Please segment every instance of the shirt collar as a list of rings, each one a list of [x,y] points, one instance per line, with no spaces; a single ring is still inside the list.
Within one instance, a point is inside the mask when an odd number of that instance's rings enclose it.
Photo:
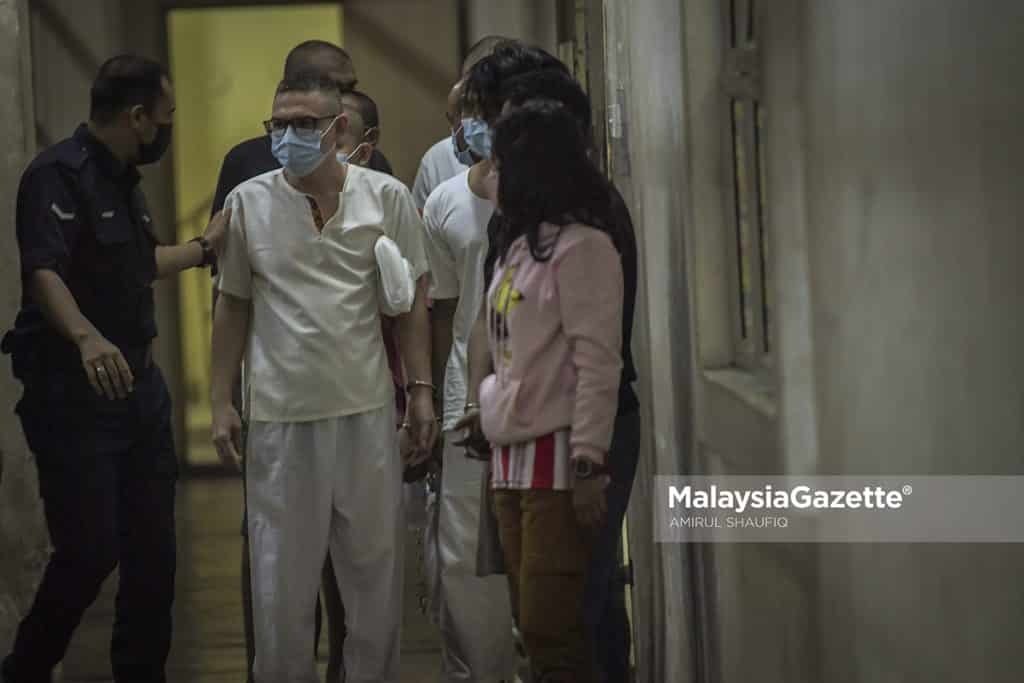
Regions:
[[[134,165],[125,163],[116,158],[107,146],[90,131],[87,124],[83,123],[77,129],[72,138],[84,147],[90,158],[94,159],[103,173],[113,180],[123,183],[128,186],[134,186],[142,178]]]

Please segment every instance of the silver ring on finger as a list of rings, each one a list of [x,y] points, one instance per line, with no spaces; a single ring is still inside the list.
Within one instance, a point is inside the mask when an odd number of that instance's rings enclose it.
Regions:
[[[98,365],[94,367],[96,373],[106,373],[106,368]]]

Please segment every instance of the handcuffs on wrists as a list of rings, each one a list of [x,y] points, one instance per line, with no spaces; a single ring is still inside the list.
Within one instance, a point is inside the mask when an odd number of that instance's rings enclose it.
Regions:
[[[403,422],[400,426],[400,430],[408,431],[411,427],[411,423],[407,422]],[[435,418],[435,422],[440,425],[443,424],[443,419],[439,417]]]
[[[436,387],[433,383],[421,380],[412,380],[406,384],[405,388],[406,394],[411,394],[412,390],[419,387],[428,388],[430,389],[433,396],[436,392]],[[400,429],[407,431],[412,425],[406,421],[401,424]],[[436,417],[435,422],[439,425],[443,423],[442,417]]]
[[[421,387],[430,389],[432,395],[436,393],[436,387],[433,383],[421,380],[412,380],[405,387],[407,395],[411,393],[413,389]]]

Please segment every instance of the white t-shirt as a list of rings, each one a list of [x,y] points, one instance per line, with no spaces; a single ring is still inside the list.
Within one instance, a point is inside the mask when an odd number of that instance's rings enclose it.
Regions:
[[[303,422],[355,414],[378,409],[393,401],[393,384],[381,335],[375,243],[382,234],[392,239],[409,262],[416,279],[428,271],[421,220],[406,186],[389,176],[349,164],[337,211],[318,233],[307,196],[291,186],[279,169],[242,183],[228,196],[224,207],[232,209],[224,253],[220,259],[219,290],[253,303],[246,355],[247,407],[252,421]]]
[[[469,168],[440,185],[429,197],[424,208],[423,218],[427,236],[426,247],[432,278],[430,297],[436,300],[458,298],[453,325],[453,344],[446,368],[444,387],[444,429],[451,429],[464,412],[468,374],[467,359],[467,342],[484,296],[483,267],[488,247],[487,226],[494,210],[493,203],[474,194],[469,186]]]
[[[439,141],[430,148],[422,158],[413,187],[413,197],[417,208],[422,211],[429,196],[434,190],[444,182],[467,169],[456,157],[450,136]]]

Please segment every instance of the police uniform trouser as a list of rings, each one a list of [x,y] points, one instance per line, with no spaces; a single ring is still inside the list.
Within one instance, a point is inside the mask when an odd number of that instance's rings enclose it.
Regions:
[[[440,494],[438,503],[437,560],[440,577],[439,615],[442,638],[442,683],[494,683],[513,680],[517,666],[510,599],[506,577],[498,575],[479,577],[476,572],[480,513],[482,503],[480,482],[486,463],[466,457],[465,448],[453,445],[460,438],[458,433],[446,432]]]
[[[11,680],[24,683],[49,682],[51,669],[63,659],[74,630],[115,566],[120,568],[111,650],[113,677],[120,683],[165,682],[164,667],[170,645],[175,566],[174,498],[177,467],[173,442],[170,395],[157,366],[133,363],[135,390],[127,399],[111,401],[93,394],[80,367],[59,370],[51,365],[30,381],[18,410],[28,442],[38,465],[40,488],[53,551],[30,610],[18,628],[12,653],[3,670]]]
[[[634,412],[616,417],[608,458],[612,481],[606,491],[607,511],[604,523],[599,529],[591,549],[591,555],[587,573],[584,597],[584,620],[598,676],[598,683],[627,683],[630,679],[630,628],[625,602],[625,585],[620,578],[622,530],[638,463],[641,423],[639,413]]]
[[[373,411],[336,418],[297,423],[251,422],[248,433],[246,478],[255,643],[254,677],[257,683],[312,683],[318,680],[313,654],[314,615],[323,565],[329,549],[345,611],[347,634],[344,646],[344,664],[348,683],[397,683],[399,675],[403,537],[402,482],[393,404]]]

